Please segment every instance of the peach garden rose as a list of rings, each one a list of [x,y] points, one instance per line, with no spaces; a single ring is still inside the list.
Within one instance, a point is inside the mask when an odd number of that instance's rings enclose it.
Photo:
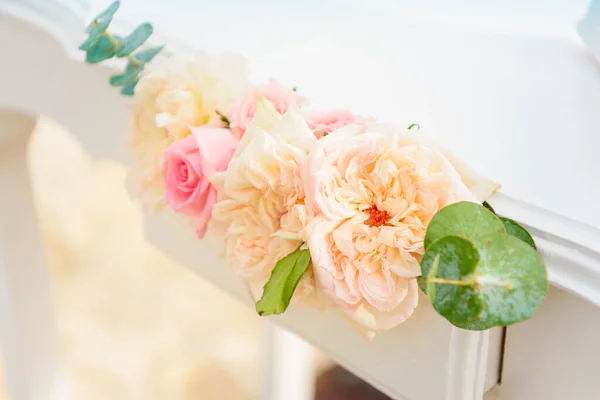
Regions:
[[[474,178],[461,164],[461,173],[441,149],[422,140],[420,132],[379,130],[375,125],[366,128],[351,126],[336,131],[321,139],[308,158],[303,173],[307,205],[312,216],[307,228],[308,244],[311,254],[317,288],[348,316],[370,331],[377,332],[389,329],[401,323],[411,315],[417,306],[418,294],[417,278],[420,274],[420,258],[423,253],[423,242],[428,222],[438,210],[449,204],[461,201],[480,201],[463,180],[462,172],[469,183],[475,186],[484,198],[496,189],[495,183]]]

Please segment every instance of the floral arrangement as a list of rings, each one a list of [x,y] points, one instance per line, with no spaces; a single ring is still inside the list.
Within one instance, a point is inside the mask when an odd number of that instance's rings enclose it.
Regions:
[[[125,73],[111,77],[110,83],[133,97],[134,110],[130,148],[134,163],[130,176],[132,190],[150,212],[160,212],[167,207],[190,218],[199,239],[209,234],[222,236],[226,261],[248,285],[260,316],[284,313],[292,301],[307,307],[332,307],[370,333],[382,332],[400,324],[413,314],[420,302],[427,301],[452,324],[463,329],[482,330],[512,324],[528,318],[539,308],[547,290],[546,268],[530,234],[515,221],[497,215],[485,200],[500,187],[448,153],[414,124],[408,127],[387,126],[349,111],[306,112],[307,98],[275,81],[258,87],[247,82],[245,63],[238,57],[209,58],[203,54],[187,60],[171,60],[145,68],[163,46],[136,51],[152,33],[152,26],[144,23],[124,39],[106,32],[119,3],[115,2],[88,26],[89,37],[81,46],[91,64],[113,57],[128,58]]]

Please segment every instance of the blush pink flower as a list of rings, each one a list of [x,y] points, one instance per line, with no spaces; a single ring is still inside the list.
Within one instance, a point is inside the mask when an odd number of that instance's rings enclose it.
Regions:
[[[317,138],[321,138],[325,133],[330,133],[345,126],[353,124],[364,124],[371,121],[370,120],[358,117],[350,111],[342,110],[337,111],[323,112],[315,111],[306,113],[305,117],[308,125]]]
[[[478,202],[478,198],[464,182],[469,181],[486,197],[498,187],[493,182],[476,179],[461,165],[459,170],[442,150],[424,141],[421,133],[370,131],[371,127],[348,126],[322,138],[307,159],[303,172],[306,199],[305,204],[313,215],[307,226],[308,245],[310,249],[317,288],[346,314],[371,332],[378,332],[389,329],[403,322],[413,313],[418,303],[418,288],[416,279],[420,274],[420,261],[427,224],[438,210],[454,202],[463,201]]]
[[[268,85],[254,87],[241,96],[232,106],[229,113],[230,126],[234,135],[239,139],[243,135],[256,112],[258,101],[262,96],[273,105],[279,114],[285,114],[291,106],[301,107],[309,100],[298,95],[294,90],[284,87],[275,80],[271,79]]]
[[[216,190],[208,179],[213,173],[225,170],[235,150],[237,142],[228,129],[218,128],[191,128],[192,135],[174,142],[165,150],[163,159],[162,170],[166,193],[166,201],[175,211],[192,216],[197,219],[196,229],[199,239],[204,236],[217,196]]]

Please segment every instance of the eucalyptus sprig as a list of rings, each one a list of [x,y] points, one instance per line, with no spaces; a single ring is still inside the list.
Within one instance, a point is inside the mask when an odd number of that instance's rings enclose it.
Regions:
[[[153,33],[153,26],[149,23],[144,23],[136,27],[126,38],[107,32],[114,15],[120,6],[120,1],[117,0],[95,18],[86,29],[89,37],[80,45],[79,50],[86,51],[86,62],[93,64],[98,63],[115,57],[128,59],[124,73],[111,76],[110,84],[115,87],[121,87],[121,94],[128,96],[133,95],[141,73],[145,65],[149,62],[163,49],[163,45],[136,51]]]
[[[421,262],[422,275],[419,279],[419,284],[438,313],[459,328],[470,330],[483,330],[513,324],[529,318],[535,313],[542,303],[548,288],[546,268],[536,249],[533,239],[526,229],[513,220],[497,216],[490,205],[486,203],[482,206],[469,202],[460,202],[448,206],[437,212],[429,223],[424,242],[425,252]],[[306,271],[311,260],[309,251],[298,249],[279,261],[273,270],[270,278],[264,287],[262,298],[255,304],[259,315],[264,316],[283,313],[287,308],[300,279]]]
[[[507,326],[527,319],[535,313],[542,303],[548,288],[546,268],[542,259],[536,250],[534,241],[529,233],[515,221],[497,216],[489,204],[482,206],[468,202],[459,202],[441,209],[429,223],[425,239],[425,252],[421,263],[422,275],[419,279],[420,288],[427,294],[436,311],[457,327],[470,330],[483,330],[498,326]]]

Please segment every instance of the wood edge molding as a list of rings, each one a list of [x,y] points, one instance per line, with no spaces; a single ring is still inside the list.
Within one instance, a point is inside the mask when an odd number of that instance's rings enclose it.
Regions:
[[[2,0],[0,3],[0,13],[4,12],[29,23],[45,31],[59,42],[66,54],[73,59],[82,59],[78,49],[80,42],[83,37],[85,26],[84,22],[87,11],[87,2],[74,0],[69,3],[64,1],[50,0]]]
[[[307,334],[301,336],[304,340],[320,349],[327,349],[327,355],[338,364],[351,373],[359,377],[367,382],[376,389],[390,397],[399,400],[409,400],[401,394],[372,374],[349,361],[345,354],[340,354],[339,352],[333,351],[323,344],[318,335],[311,335]],[[294,332],[294,331],[286,321],[279,319],[276,323],[284,328]],[[447,400],[451,399],[443,399]]]
[[[22,20],[45,31],[61,45],[68,59],[84,62],[84,53],[78,49],[85,36],[85,28],[92,17],[89,13],[89,5],[87,0],[0,0],[0,13],[5,13]],[[161,53],[161,57],[169,56],[178,53],[186,52],[192,54],[199,52],[192,47],[164,33],[160,32],[153,34],[148,41],[148,45],[168,44]],[[111,25],[111,31],[122,34],[126,34],[132,31],[138,24],[122,19],[119,19],[117,15]],[[121,70],[119,60],[111,59],[102,63],[107,67],[116,70]]]
[[[490,345],[490,331],[468,331],[453,327],[450,336],[448,350],[446,382],[439,382],[445,386],[445,395],[443,400],[481,400],[487,389],[485,385],[486,381],[485,377],[488,372],[488,357]],[[301,335],[306,341],[322,349],[327,349],[327,354],[337,363],[353,374],[362,378],[379,391],[395,399],[402,400],[407,399],[395,389],[368,372],[348,360],[345,355],[330,349],[320,341],[318,335]],[[291,329],[284,319],[276,322],[286,329]]]
[[[478,400],[482,398],[485,391],[485,377],[487,373],[487,366],[489,347],[490,331],[468,331],[453,327],[451,332],[450,339],[448,360],[446,394],[445,400]]]
[[[538,248],[547,264],[549,283],[573,293],[600,307],[600,229],[565,217],[530,204],[525,203],[502,194],[497,194],[491,198],[491,202],[499,214],[516,220],[528,229],[534,238]]]

